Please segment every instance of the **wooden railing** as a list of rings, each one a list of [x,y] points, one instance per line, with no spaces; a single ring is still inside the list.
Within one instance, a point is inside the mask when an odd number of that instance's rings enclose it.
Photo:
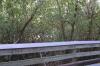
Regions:
[[[6,56],[6,59],[8,59],[7,61],[1,60],[0,65],[1,66],[27,66],[37,64],[44,64],[42,65],[47,66],[47,63],[51,62],[64,60],[71,59],[75,61],[75,59],[82,57],[93,56],[100,55],[100,41],[70,41],[68,42],[55,42],[39,43],[33,43],[17,44],[1,44],[0,47],[0,57],[1,59],[3,55],[4,59]],[[12,56],[16,57],[17,56],[22,55],[22,57],[26,55],[27,54],[32,56],[32,58],[25,58],[25,57],[22,59],[13,60],[9,60],[9,56],[10,58],[11,59]],[[32,54],[36,54],[33,58]],[[37,56],[36,58],[37,54],[39,54],[38,58]]]

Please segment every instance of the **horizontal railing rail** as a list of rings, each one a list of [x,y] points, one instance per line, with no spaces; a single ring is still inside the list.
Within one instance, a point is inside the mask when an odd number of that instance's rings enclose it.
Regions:
[[[29,43],[15,44],[2,44],[0,45],[0,49],[18,49],[22,48],[20,49],[25,48],[33,48],[42,47],[46,47],[59,46],[63,46],[74,45],[78,45],[82,44],[80,45],[85,44],[83,45],[88,44],[96,44],[100,43],[100,41],[68,41],[66,42],[53,42],[39,43]]]
[[[1,44],[0,47],[0,56],[6,56],[10,55],[8,56],[16,55],[20,55],[34,53],[39,53],[40,55],[40,57],[33,58],[29,59],[18,60],[14,61],[10,61],[10,60],[6,62],[0,62],[0,66],[23,66],[36,64],[40,64],[44,63],[43,64],[55,61],[57,61],[73,58],[82,57],[89,56],[100,55],[100,50],[95,48],[100,48],[100,41],[70,41],[68,42],[55,42],[39,43],[33,43],[17,44]],[[64,53],[58,54],[56,54],[52,56],[51,55],[49,56],[50,55],[46,56],[43,56],[42,53],[46,53],[51,52],[51,53],[55,51],[55,52],[58,51],[65,51],[68,50],[72,50],[72,52],[68,53],[66,53],[62,54]],[[80,51],[80,49],[84,49],[83,50],[87,48],[94,48],[94,50],[82,51]]]
[[[87,60],[83,61],[75,62],[67,64],[59,65],[60,66],[82,66],[86,65],[84,66],[92,64],[100,63],[100,58],[98,58],[96,59]]]

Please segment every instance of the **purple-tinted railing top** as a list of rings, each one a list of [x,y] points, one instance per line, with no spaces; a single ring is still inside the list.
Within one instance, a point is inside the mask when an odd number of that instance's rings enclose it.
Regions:
[[[100,41],[67,41],[65,42],[52,42],[38,43],[29,43],[15,44],[0,44],[0,49],[13,49],[26,48],[32,48],[43,47],[47,47],[60,46],[64,46],[71,45],[75,45],[88,44],[100,44]]]

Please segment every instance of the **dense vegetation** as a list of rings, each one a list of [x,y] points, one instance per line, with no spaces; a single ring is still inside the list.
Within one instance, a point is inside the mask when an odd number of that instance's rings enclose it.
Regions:
[[[56,41],[62,41],[79,40],[99,40],[100,38],[100,4],[98,1],[100,0],[0,0],[0,43],[10,43],[35,42],[39,42]]]

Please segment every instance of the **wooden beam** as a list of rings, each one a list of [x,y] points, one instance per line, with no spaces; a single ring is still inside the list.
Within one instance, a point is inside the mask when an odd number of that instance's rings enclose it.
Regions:
[[[95,59],[87,60],[75,62],[67,64],[59,65],[60,66],[80,66],[93,64],[98,63],[100,63],[100,58]]]

